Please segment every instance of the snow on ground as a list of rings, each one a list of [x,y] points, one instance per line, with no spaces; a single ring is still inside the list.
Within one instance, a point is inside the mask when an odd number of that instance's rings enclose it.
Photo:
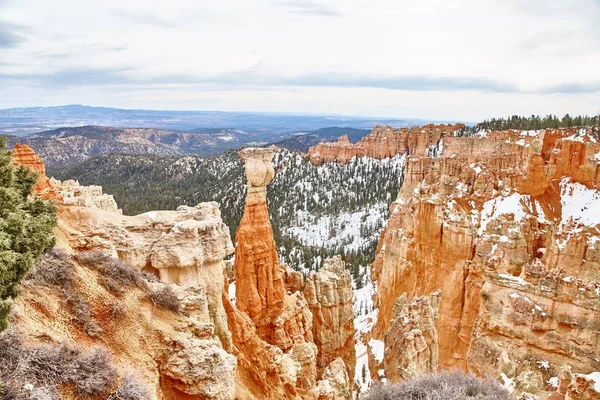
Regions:
[[[597,206],[600,204],[600,193],[596,190],[586,188],[584,185],[570,182],[570,179],[565,177],[560,182],[561,193],[562,215],[561,222],[562,227],[570,222],[590,227],[600,224],[600,207]]]
[[[527,136],[531,137],[538,136],[540,132],[539,130],[524,130],[520,132],[520,136]]]
[[[558,388],[559,386],[559,378],[557,377],[552,377],[548,379],[547,383],[551,385],[554,388]]]
[[[568,137],[562,140],[568,140],[582,142],[590,142],[595,143],[597,142],[595,138],[591,135],[589,135],[586,128],[580,128],[575,134]]]
[[[505,273],[500,273],[502,274],[498,274],[499,277],[506,280],[522,285],[525,285],[529,283],[522,278],[517,276],[510,275]]]
[[[374,285],[370,282],[362,288],[354,291],[354,311],[355,317],[354,321],[355,333],[356,366],[355,367],[355,380],[358,384],[360,393],[366,392],[372,383],[371,375],[368,363],[368,347],[362,342],[361,338],[362,334],[370,332],[377,320],[378,310],[373,310],[372,296],[375,292]],[[363,369],[365,372],[365,378],[363,382]]]
[[[348,250],[359,250],[370,244],[370,237],[364,237],[361,233],[361,226],[368,225],[373,225],[384,220],[387,206],[385,202],[377,204],[353,213],[343,212],[337,215],[326,215],[316,218],[308,212],[303,210],[298,210],[296,218],[296,225],[287,229],[287,234],[306,246],[332,247],[341,242],[349,241],[350,243],[344,247]]]
[[[525,202],[530,203],[530,196],[517,193],[514,193],[509,196],[503,196],[497,197],[484,203],[482,212],[481,213],[481,222],[478,234],[482,235],[490,221],[504,214],[514,214],[514,221],[520,221],[527,215],[527,211],[524,208],[523,203]]]
[[[511,393],[514,391],[516,385],[513,379],[510,378],[503,373],[500,374],[500,375],[503,381],[503,385],[508,392]]]
[[[384,356],[385,346],[383,341],[371,338],[369,341],[369,347],[373,355],[375,360],[380,363],[383,362]]]

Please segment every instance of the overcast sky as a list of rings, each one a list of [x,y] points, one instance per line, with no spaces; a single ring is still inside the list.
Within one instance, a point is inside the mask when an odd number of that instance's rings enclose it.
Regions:
[[[600,101],[600,0],[325,0],[165,0],[0,0],[0,108],[78,104],[132,108],[261,111],[281,111],[476,121],[487,117],[511,114],[598,113]]]

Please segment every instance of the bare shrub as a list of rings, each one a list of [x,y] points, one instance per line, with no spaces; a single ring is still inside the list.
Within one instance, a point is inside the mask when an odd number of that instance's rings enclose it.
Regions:
[[[123,379],[121,383],[117,390],[108,396],[107,400],[146,400],[150,398],[149,393],[147,389],[139,380],[135,375],[131,374],[126,374]]]
[[[121,295],[125,293],[125,289],[122,284],[117,281],[111,277],[109,276],[101,276],[99,280],[100,284],[112,293],[117,295]]]
[[[165,286],[151,293],[150,297],[153,303],[160,306],[170,310],[178,312],[180,309],[180,305],[179,300],[173,291],[169,286]]]
[[[156,283],[160,282],[160,280],[158,276],[153,273],[146,271],[142,271],[142,277],[149,282]]]
[[[41,345],[37,346],[28,346],[24,344],[20,335],[12,331],[0,334],[0,382],[6,382],[5,386],[0,387],[0,399],[6,400],[23,398],[32,399],[33,389],[40,395],[46,393],[50,395],[61,385],[71,385],[79,396],[86,398],[105,396],[110,392],[117,377],[117,372],[112,364],[110,355],[106,349],[98,347],[84,353],[80,348],[65,344],[58,346]],[[25,387],[31,385],[31,389]]]
[[[78,324],[82,326],[84,330],[89,336],[94,337],[98,336],[102,331],[102,330],[95,319],[92,315],[89,305],[86,302],[81,295],[71,288],[63,291],[66,303],[74,315],[74,319]]]
[[[482,380],[472,375],[461,372],[442,372],[444,373],[433,374],[425,376],[400,384],[374,385],[371,389],[365,400],[454,400],[458,399],[487,400],[509,400],[509,393],[498,382],[491,380]]]
[[[123,304],[119,303],[115,303],[110,306],[109,312],[112,317],[117,319],[121,318],[125,315],[124,308]]]
[[[97,265],[103,264],[110,261],[111,257],[107,253],[97,250],[93,250],[91,251],[87,251],[78,253],[75,257],[78,262],[88,267],[93,267]]]
[[[124,293],[123,285],[134,286],[146,291],[148,290],[147,283],[143,277],[142,273],[125,262],[111,257],[105,253],[97,250],[79,253],[76,258],[81,264],[97,270],[103,274],[100,283],[113,293],[120,294]]]
[[[63,287],[67,287],[72,285],[74,277],[74,268],[69,254],[65,251],[55,247],[50,252],[46,253],[38,265],[26,278],[25,283],[36,285],[54,285]]]
[[[27,278],[25,283],[32,285],[45,285],[57,287],[63,297],[68,308],[73,314],[73,320],[79,324],[89,336],[94,337],[98,336],[102,330],[93,316],[89,306],[81,295],[77,291],[75,285],[75,269],[70,255],[62,249],[54,248],[44,256],[37,267]]]

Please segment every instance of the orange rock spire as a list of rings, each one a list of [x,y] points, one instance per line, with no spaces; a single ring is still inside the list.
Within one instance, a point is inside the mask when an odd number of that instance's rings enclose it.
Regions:
[[[245,172],[248,184],[245,209],[236,236],[236,245],[235,264],[237,308],[241,311],[245,312],[253,319],[259,318],[264,310],[282,308],[284,296],[284,287],[283,274],[280,267],[266,202],[266,187],[274,175],[272,160],[274,153],[273,149],[262,149],[243,149],[239,154],[245,163]]]

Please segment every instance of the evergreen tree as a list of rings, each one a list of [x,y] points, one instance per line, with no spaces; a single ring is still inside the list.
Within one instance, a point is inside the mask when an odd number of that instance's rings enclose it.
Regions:
[[[0,136],[0,331],[6,329],[12,302],[17,294],[17,286],[26,274],[37,264],[44,252],[52,248],[54,244],[54,238],[52,230],[56,224],[55,208],[51,203],[30,197],[31,192],[37,178],[30,170],[23,167],[15,168],[12,162],[11,152],[4,150],[5,138]]]

